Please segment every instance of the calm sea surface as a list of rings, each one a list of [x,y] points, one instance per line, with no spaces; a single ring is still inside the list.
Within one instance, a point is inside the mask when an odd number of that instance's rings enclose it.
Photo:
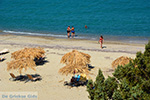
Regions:
[[[29,35],[34,35],[49,36],[67,38],[66,34],[66,30],[68,25],[75,27],[75,31],[77,36],[74,38],[86,39],[97,40],[100,35],[102,34],[106,40],[116,40],[132,42],[143,41],[148,41],[150,38],[150,0],[0,0],[0,30],[4,33],[20,34]],[[85,29],[84,25],[85,27],[86,24],[89,28]]]

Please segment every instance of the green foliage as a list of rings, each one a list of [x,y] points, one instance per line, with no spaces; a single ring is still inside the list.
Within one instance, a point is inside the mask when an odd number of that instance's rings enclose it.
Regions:
[[[145,46],[145,50],[144,53],[140,52],[137,52],[136,57],[132,62],[130,60],[130,63],[124,66],[118,66],[114,72],[113,75],[113,77],[109,77],[105,80],[101,70],[99,70],[98,74],[94,83],[90,80],[88,84],[87,86],[87,90],[89,93],[89,98],[92,100],[106,100],[110,99],[115,100],[148,100],[150,97],[150,40],[149,43]],[[89,84],[92,84],[94,88],[90,88],[89,86],[90,86]]]
[[[113,100],[123,100],[122,96],[120,92],[121,91],[115,90],[112,97]]]
[[[104,83],[105,78],[104,77],[101,70],[99,68],[99,70],[98,74],[96,78],[95,85],[99,84],[103,85]]]
[[[92,80],[89,80],[87,86],[87,90],[89,93],[89,97],[88,95],[89,99],[94,100],[94,91],[95,93],[93,82]]]
[[[107,97],[105,91],[104,81],[105,79],[103,75],[101,70],[100,69],[96,78],[96,82],[95,80],[94,85],[95,89],[93,90],[95,90],[94,95],[94,100],[106,100]]]
[[[105,90],[107,94],[107,95],[109,98],[110,99],[111,99],[114,91],[117,90],[118,86],[117,84],[118,84],[117,80],[113,77],[108,76],[108,78],[106,80],[104,84],[105,84]]]

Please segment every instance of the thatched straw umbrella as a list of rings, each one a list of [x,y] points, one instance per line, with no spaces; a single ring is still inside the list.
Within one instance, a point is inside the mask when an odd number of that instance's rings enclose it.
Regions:
[[[122,65],[123,66],[129,63],[131,59],[132,62],[132,59],[128,57],[127,57],[122,56],[118,58],[112,62],[112,68],[115,70],[116,69],[118,65]]]
[[[88,64],[90,63],[90,58],[91,56],[87,54],[80,52],[76,50],[73,50],[73,51],[66,54],[62,57],[61,62],[62,63],[67,65],[59,70],[60,73],[68,75],[70,72],[70,74],[74,74],[74,72],[77,73],[83,73],[88,74],[89,72],[87,65]]]
[[[76,50],[73,50],[73,51],[66,54],[62,57],[61,62],[62,63],[66,64],[67,65],[74,65],[72,66],[76,65],[85,66],[89,63],[90,63],[90,58],[91,56],[87,54],[80,52]]]
[[[12,60],[12,61],[7,63],[7,69],[8,71],[13,70],[18,70],[21,75],[23,69],[25,69],[25,72],[28,68],[32,68],[31,69],[35,70],[35,67],[36,65],[34,61],[30,59],[24,59],[26,58],[22,59]]]
[[[26,58],[32,59],[37,58],[43,57],[43,56],[45,52],[43,49],[44,48],[37,47],[39,48],[25,48],[21,50],[15,52],[11,54],[11,58],[17,59]]]
[[[64,75],[73,74],[77,73],[75,74],[82,73],[83,73],[87,75],[89,74],[89,71],[87,67],[77,66],[65,66],[59,70],[59,74],[60,73]]]
[[[7,69],[8,71],[13,69],[18,70],[19,70],[20,75],[22,73],[22,69],[25,69],[25,71],[29,68],[33,69],[34,70],[35,70],[35,66],[36,66],[34,59],[37,58],[38,60],[41,56],[42,58],[45,52],[43,49],[44,48],[40,48],[41,47],[37,48],[25,48],[21,50],[15,52],[11,54],[11,58],[14,58],[14,60],[11,60],[13,61],[7,63]]]

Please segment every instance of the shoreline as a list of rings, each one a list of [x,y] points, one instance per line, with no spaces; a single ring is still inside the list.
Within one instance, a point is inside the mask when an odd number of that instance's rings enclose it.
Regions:
[[[53,37],[39,36],[19,35],[9,34],[3,34],[5,35],[1,35],[0,41],[0,45],[9,45],[25,47],[39,47],[51,49],[58,49],[73,50],[73,49],[85,51],[98,52],[103,52],[108,53],[106,52],[113,53],[122,53],[135,54],[139,51],[144,52],[143,46],[144,48],[145,44],[125,43],[118,41],[106,41],[105,39],[103,46],[104,47],[103,49],[99,48],[100,46],[100,45],[97,41],[91,40],[75,39],[71,39],[57,38]],[[25,38],[29,41],[33,41],[31,42],[24,42],[25,41],[21,39],[23,38]],[[128,49],[129,47],[135,49]],[[3,37],[6,37],[6,39],[3,39]],[[11,42],[6,42],[9,40]],[[39,41],[43,40],[42,41],[42,42]],[[54,43],[49,43],[52,42]],[[82,45],[79,44],[81,43]],[[21,42],[22,40],[23,42]],[[136,46],[136,50],[135,48]],[[73,44],[75,45],[72,45]]]
[[[121,44],[119,43],[124,44],[147,44],[150,39],[150,37],[143,37],[139,36],[141,37],[135,36],[116,36],[108,35],[104,35],[104,40],[106,40],[106,43],[115,43],[115,44],[117,43]],[[8,35],[12,35],[27,36],[40,37],[49,38],[64,39],[69,39],[66,37],[68,36],[63,34],[59,34],[43,33],[37,33],[23,32],[19,32],[11,31],[5,32],[2,30],[0,30],[0,35],[6,35],[4,34]],[[78,37],[78,35],[73,39],[76,40],[83,40],[98,41],[99,39],[99,37],[93,36],[93,37],[90,35],[79,35]]]

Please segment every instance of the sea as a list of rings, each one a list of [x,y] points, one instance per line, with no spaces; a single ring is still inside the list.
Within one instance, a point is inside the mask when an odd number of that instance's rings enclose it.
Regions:
[[[67,38],[67,26],[75,26],[75,39],[98,40],[101,35],[103,34],[104,40],[128,42],[131,43],[144,43],[150,40],[150,0],[0,0],[0,34],[9,34],[26,35],[41,36],[61,38]],[[84,28],[86,24],[88,28]]]

